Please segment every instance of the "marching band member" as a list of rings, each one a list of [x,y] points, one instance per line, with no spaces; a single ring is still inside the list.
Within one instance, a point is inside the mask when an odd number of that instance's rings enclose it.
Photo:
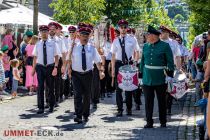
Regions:
[[[120,34],[120,36],[116,38],[113,42],[111,49],[112,55],[112,76],[113,78],[117,76],[119,69],[121,66],[126,65],[129,63],[131,64],[131,57],[133,56],[134,52],[139,52],[139,47],[137,42],[134,38],[129,35],[127,35],[127,32],[128,22],[124,20],[120,20],[118,23]],[[120,117],[122,116],[123,112],[123,102],[122,91],[118,86],[117,81],[116,84],[116,99],[118,110],[117,116]],[[133,91],[128,92],[127,90],[125,93],[126,97],[127,115],[132,115],[132,99]],[[138,61],[139,57],[138,55],[135,55],[134,61]]]
[[[60,52],[57,43],[56,43],[52,40],[48,38],[49,30],[48,26],[44,25],[43,25],[39,27],[39,28],[41,35],[41,39],[36,45],[33,52],[34,59],[33,60],[33,70],[32,74],[34,75],[36,69],[38,81],[38,92],[37,96],[38,102],[38,107],[39,109],[37,113],[40,114],[44,113],[44,84],[46,80],[46,85],[49,92],[48,94],[49,102],[50,107],[49,112],[53,112],[55,103],[54,86],[54,82],[56,74],[57,76],[58,59],[60,55]]]
[[[173,54],[174,62],[176,66],[177,69],[180,70],[181,70],[182,66],[181,68],[181,53],[179,45],[177,41],[170,38],[169,39],[170,34],[174,34],[174,32],[164,26],[160,26],[161,33],[160,37],[162,40],[163,41],[167,43],[168,43],[171,48]],[[170,95],[171,94],[167,92],[167,111],[168,115],[171,115],[171,109],[173,97]],[[172,76],[173,78],[173,75]]]
[[[59,107],[58,106],[59,99],[61,102],[62,100],[61,96],[63,95],[63,82],[61,76],[61,70],[62,62],[65,61],[65,56],[67,51],[65,45],[63,38],[60,35],[60,29],[59,24],[54,22],[50,22],[48,25],[49,29],[49,39],[50,39],[56,43],[57,43],[58,46],[60,50],[61,54],[62,52],[62,57],[63,58],[59,57],[59,62],[57,72],[58,72],[56,77],[55,84],[57,86],[54,86],[55,90],[56,100],[55,107]]]
[[[64,38],[62,34],[62,29],[63,29],[61,25],[58,23],[57,22],[57,26],[56,35],[57,39],[56,40],[58,41],[59,45],[60,52],[62,53],[62,57],[59,58],[58,73],[57,77],[55,78],[57,78],[55,82],[56,88],[55,87],[55,92],[59,92],[56,94],[60,96],[58,98],[61,103],[63,101],[64,89],[68,90],[67,89],[69,88],[64,87],[65,81],[65,79],[62,79],[62,76],[61,69],[64,62],[65,64],[67,52],[68,51],[66,46],[65,45]],[[70,91],[66,91],[68,92],[64,94],[66,94]],[[67,98],[66,96],[65,99]],[[58,106],[57,103],[56,105]]]
[[[189,53],[187,49],[183,44],[183,43],[182,39],[180,35],[178,35],[176,36],[176,40],[179,44],[179,46],[181,53],[181,66],[185,66],[184,67],[186,71],[186,66],[185,65],[187,62],[187,58],[189,55]]]
[[[172,33],[172,31],[164,26],[160,26],[161,34],[160,36],[161,40],[169,44],[171,48],[173,55],[174,59],[174,63],[175,63],[177,69],[180,70],[181,68],[181,53],[178,42],[170,38],[169,37],[171,31]]]
[[[76,118],[74,118],[74,121],[78,123],[82,123],[82,116],[87,123],[90,112],[90,105],[91,87],[93,72],[92,74],[93,67],[93,63],[94,61],[97,66],[99,70],[100,75],[104,75],[101,71],[101,60],[100,56],[97,51],[96,48],[88,43],[91,31],[89,28],[85,27],[79,29],[79,37],[80,43],[76,44],[71,49],[67,56],[67,60],[71,67],[69,67],[69,71],[71,72],[73,82],[74,94],[74,102],[75,106]],[[72,68],[72,73],[71,71]]]
[[[148,26],[148,30],[146,35],[147,41],[148,43],[144,44],[142,57],[140,65],[140,71],[142,72],[143,76],[143,92],[145,96],[145,102],[146,118],[147,124],[143,127],[146,128],[153,128],[153,118],[152,120],[153,115],[154,99],[155,95],[154,94],[156,93],[158,101],[159,113],[159,118],[161,125],[161,127],[166,127],[166,121],[167,123],[166,116],[166,89],[167,87],[165,83],[165,77],[164,70],[166,66],[167,68],[167,73],[169,76],[173,75],[174,65],[173,59],[173,55],[170,47],[169,44],[162,41],[160,41],[159,35],[161,34],[160,32],[151,26]]]

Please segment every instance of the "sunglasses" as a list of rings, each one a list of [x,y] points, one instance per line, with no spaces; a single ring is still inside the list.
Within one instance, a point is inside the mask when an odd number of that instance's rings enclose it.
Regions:
[[[43,30],[39,32],[43,33],[48,33],[50,31],[46,30]]]
[[[121,29],[127,29],[127,26],[120,26]]]
[[[71,34],[72,33],[76,33],[73,31],[68,32]]]

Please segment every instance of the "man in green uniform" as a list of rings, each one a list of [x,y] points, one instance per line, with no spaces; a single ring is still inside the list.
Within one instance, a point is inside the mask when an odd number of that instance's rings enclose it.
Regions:
[[[161,127],[166,127],[166,92],[167,86],[165,82],[165,78],[166,78],[164,71],[170,76],[173,75],[174,68],[174,64],[172,51],[169,45],[169,44],[164,42],[159,39],[160,32],[153,27],[152,26],[148,26],[148,30],[146,35],[147,43],[144,45],[140,67],[140,71],[142,72],[143,76],[143,92],[145,96],[145,97],[146,119],[147,123],[144,127],[145,128],[153,128],[153,118],[152,120],[153,113],[154,99],[155,93],[156,93],[158,101],[159,113],[159,118],[161,125]]]

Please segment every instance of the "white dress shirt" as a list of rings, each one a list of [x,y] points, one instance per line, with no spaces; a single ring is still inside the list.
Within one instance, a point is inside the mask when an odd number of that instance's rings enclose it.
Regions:
[[[109,42],[107,40],[103,48],[104,52],[104,57],[105,55],[106,60],[111,60],[112,56],[111,49],[111,45],[113,45]]]
[[[73,41],[74,40],[69,37],[68,42],[69,43],[68,48],[68,50],[69,52],[72,47]],[[75,44],[79,44],[80,42],[80,41],[77,37],[75,40]]]
[[[82,48],[83,48],[81,44],[79,42],[73,49],[71,59],[72,57],[72,70],[79,72],[84,72],[88,71],[93,69],[93,62],[97,64],[97,63],[102,62],[101,58],[96,48],[93,46],[89,44],[85,45],[86,59],[86,67],[87,67],[86,71],[83,70],[82,67]]]
[[[49,39],[57,43],[58,45],[58,47],[60,51],[62,54],[67,52],[67,51],[65,44],[64,39],[61,35],[60,37],[56,36],[51,37],[50,35]]]
[[[173,54],[174,59],[174,61],[177,56],[181,56],[181,53],[178,42],[177,41],[170,38],[166,40],[162,40],[165,42],[169,44]]]
[[[46,42],[46,46],[47,58],[47,65],[52,64],[55,62],[54,57],[57,56],[61,56],[60,50],[59,49],[57,43],[54,43],[56,42],[50,39],[49,38]],[[43,65],[44,65],[43,58],[44,60],[43,55],[43,46],[44,42],[45,41],[41,40],[37,42],[33,51],[33,56],[36,56],[37,58],[37,63]]]
[[[139,51],[139,46],[137,40],[133,37],[129,35],[126,35],[125,38],[125,52],[127,56],[128,59],[133,56],[133,55],[135,51]],[[111,49],[112,54],[115,54],[116,58],[116,60],[118,60],[122,61],[122,50],[119,40],[119,38],[116,38],[113,42]],[[122,41],[122,37],[120,37],[121,39]]]

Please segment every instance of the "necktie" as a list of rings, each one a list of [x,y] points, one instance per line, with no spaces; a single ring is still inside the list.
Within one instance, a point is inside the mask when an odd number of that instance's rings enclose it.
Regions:
[[[82,45],[83,49],[82,47],[82,69],[85,71],[87,69],[86,64],[86,55],[85,48],[84,47],[86,46]]]
[[[46,41],[44,41],[43,48],[43,59],[44,65],[47,65],[47,54],[46,45]]]
[[[122,43],[122,47],[121,45],[122,49],[122,61],[125,65],[126,56],[125,49],[125,41],[123,36]]]

